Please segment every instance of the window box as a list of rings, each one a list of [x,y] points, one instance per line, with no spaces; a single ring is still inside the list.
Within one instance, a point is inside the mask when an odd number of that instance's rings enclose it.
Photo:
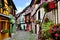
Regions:
[[[8,32],[7,28],[6,30],[5,29],[1,30],[1,32],[2,34],[7,33],[8,33]]]

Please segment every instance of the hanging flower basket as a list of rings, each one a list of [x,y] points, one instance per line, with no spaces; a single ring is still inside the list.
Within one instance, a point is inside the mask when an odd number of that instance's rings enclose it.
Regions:
[[[5,29],[1,30],[1,32],[2,34],[7,33],[8,33],[8,32],[7,28],[6,30]]]

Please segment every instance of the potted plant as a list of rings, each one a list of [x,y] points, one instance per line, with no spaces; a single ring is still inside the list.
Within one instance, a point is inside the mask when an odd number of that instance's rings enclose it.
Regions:
[[[6,30],[5,29],[1,30],[1,32],[2,34],[7,33],[8,33],[8,32],[7,28]]]

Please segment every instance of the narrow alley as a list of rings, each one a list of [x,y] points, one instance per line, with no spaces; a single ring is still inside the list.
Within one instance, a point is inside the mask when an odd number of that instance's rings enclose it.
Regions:
[[[60,40],[60,0],[0,0],[0,40]]]
[[[15,33],[14,34],[10,40],[37,40],[37,35],[35,34],[31,34],[30,32],[24,31],[19,31],[21,30],[18,31]]]

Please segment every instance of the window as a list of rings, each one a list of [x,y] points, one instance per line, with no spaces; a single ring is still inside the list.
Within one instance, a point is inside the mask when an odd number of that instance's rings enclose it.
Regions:
[[[1,23],[1,29],[5,29],[5,22],[3,20]]]
[[[40,10],[38,13],[38,19],[40,19]]]
[[[2,7],[4,7],[4,0],[1,0],[2,4],[3,4]]]

